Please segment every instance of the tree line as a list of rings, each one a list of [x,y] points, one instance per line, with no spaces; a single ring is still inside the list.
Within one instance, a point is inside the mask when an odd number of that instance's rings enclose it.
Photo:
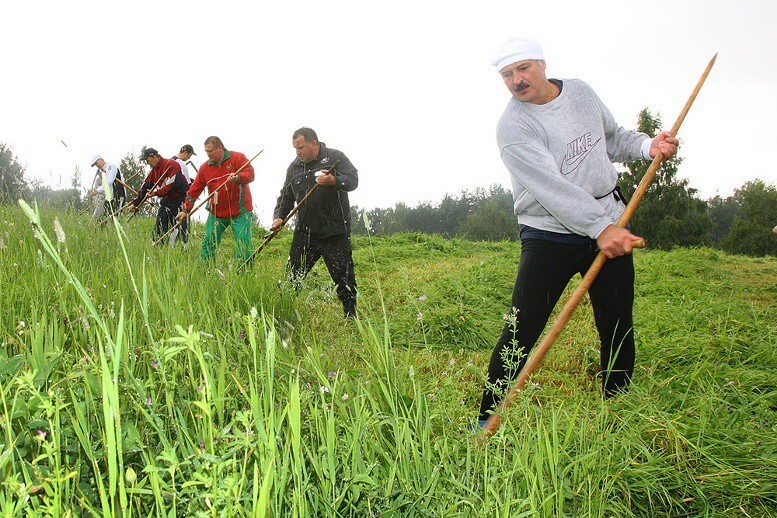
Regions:
[[[700,198],[697,189],[690,187],[688,180],[676,176],[683,158],[676,156],[662,164],[630,223],[632,232],[645,238],[651,248],[668,249],[679,246],[710,246],[730,252],[757,256],[777,255],[777,238],[771,232],[777,221],[777,187],[758,179],[746,182],[727,197],[716,196],[706,200]],[[401,201],[392,207],[361,210],[355,204],[351,208],[352,233],[381,236],[409,232],[416,232],[475,240],[501,241],[519,239],[519,232],[510,191],[496,184],[489,187],[445,195],[440,202],[424,202],[411,207]],[[35,182],[25,181],[24,170],[8,145],[0,143],[0,202],[14,201],[20,197],[37,199],[39,203],[56,207],[80,210],[89,204],[88,197],[81,187],[81,173],[78,167],[74,171],[69,189],[54,190]],[[628,165],[619,175],[619,184],[627,199],[631,198],[650,164],[648,160],[639,160]],[[124,178],[132,178],[128,183],[137,190],[145,175],[143,164],[133,154],[127,154],[119,165]],[[638,118],[638,130],[654,137],[662,124],[659,117],[644,108]]]

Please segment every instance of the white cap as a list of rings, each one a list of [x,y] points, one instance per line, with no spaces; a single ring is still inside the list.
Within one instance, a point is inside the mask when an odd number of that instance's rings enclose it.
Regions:
[[[91,166],[94,166],[98,160],[102,158],[103,157],[99,154],[96,154],[92,157]]]
[[[497,52],[492,56],[492,64],[500,71],[507,66],[520,61],[529,60],[545,60],[541,46],[536,42],[527,38],[512,38],[503,44]]]

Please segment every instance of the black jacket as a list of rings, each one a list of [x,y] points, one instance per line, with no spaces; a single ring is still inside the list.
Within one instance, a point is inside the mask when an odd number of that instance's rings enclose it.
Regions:
[[[337,186],[320,186],[297,212],[296,230],[323,238],[341,234],[350,234],[350,207],[348,193],[358,187],[357,170],[343,152],[328,147],[320,141],[320,149],[317,158],[311,162],[304,164],[297,158],[288,167],[286,177],[274,210],[274,219],[285,218],[293,208],[315,185],[315,172],[326,169],[339,160],[336,174]]]

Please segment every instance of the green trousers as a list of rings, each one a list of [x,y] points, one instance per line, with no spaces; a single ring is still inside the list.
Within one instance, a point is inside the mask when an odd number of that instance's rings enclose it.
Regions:
[[[248,211],[233,218],[219,218],[210,213],[206,223],[204,236],[200,253],[200,258],[205,261],[209,261],[213,259],[216,253],[216,249],[220,242],[227,227],[231,225],[236,244],[236,258],[243,260],[247,260],[253,250],[251,225],[252,223],[252,212]]]

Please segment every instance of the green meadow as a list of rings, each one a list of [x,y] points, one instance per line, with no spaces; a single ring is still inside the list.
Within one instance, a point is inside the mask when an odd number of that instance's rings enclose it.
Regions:
[[[0,208],[0,516],[384,516],[770,516],[777,510],[777,259],[733,256],[713,249],[639,250],[635,252],[637,367],[631,391],[612,401],[602,402],[598,379],[598,339],[586,299],[492,439],[480,447],[472,430],[490,352],[507,312],[521,245],[513,242],[474,242],[417,234],[353,238],[361,316],[355,321],[345,320],[324,264],[319,264],[296,294],[283,279],[291,233],[285,230],[263,251],[250,273],[237,275],[233,238],[228,230],[213,266],[198,261],[201,225],[187,248],[150,247],[150,219],[121,220],[101,228],[88,225],[86,216],[43,210],[27,215],[15,204]],[[259,245],[263,231],[255,227],[254,242]]]

